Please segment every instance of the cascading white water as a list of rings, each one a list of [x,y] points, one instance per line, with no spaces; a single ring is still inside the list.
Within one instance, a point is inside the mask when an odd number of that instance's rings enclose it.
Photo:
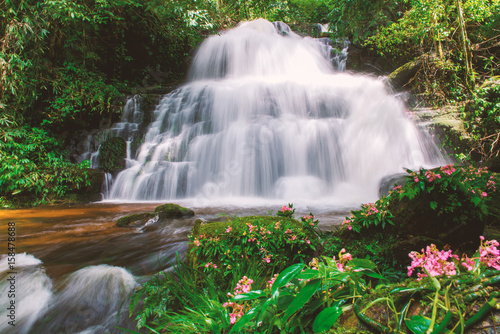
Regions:
[[[115,178],[109,197],[116,200],[159,200],[188,197],[263,197],[287,200],[321,198],[332,196],[376,197],[378,181],[387,174],[401,172],[403,167],[413,168],[444,163],[433,141],[423,140],[422,135],[406,116],[404,104],[390,93],[383,82],[369,77],[336,72],[322,51],[319,43],[311,38],[302,38],[290,32],[280,34],[272,23],[261,19],[241,24],[236,28],[208,38],[200,47],[193,61],[188,83],[164,97],[154,112],[154,117],[134,162]],[[278,31],[284,31],[280,24]]]
[[[46,274],[44,269],[40,267],[41,261],[33,256],[25,253],[15,255],[14,260],[7,260],[11,256],[3,255],[0,259],[0,297],[0,316],[2,320],[0,323],[0,333],[9,334],[23,334],[28,333],[39,316],[44,313],[52,297],[52,281]],[[13,267],[9,266],[8,262],[14,263]]]

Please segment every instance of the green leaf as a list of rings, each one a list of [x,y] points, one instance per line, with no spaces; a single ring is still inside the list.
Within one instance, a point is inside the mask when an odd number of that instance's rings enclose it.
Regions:
[[[323,309],[318,315],[315,319],[313,323],[313,331],[316,333],[322,332],[330,329],[335,323],[342,313],[342,309],[337,305],[327,308]]]
[[[259,322],[263,320],[266,315],[266,313],[269,313],[270,315],[274,314],[272,312],[268,310],[270,305],[272,304],[272,298],[269,298],[262,304],[260,313],[259,314],[257,318],[257,322]]]
[[[368,259],[361,259],[355,258],[348,262],[348,267],[351,267],[355,270],[373,270],[377,268],[376,264],[370,260]]]
[[[237,295],[232,298],[232,301],[238,301],[251,300],[266,297],[266,293],[261,290],[254,290],[256,291],[251,291],[247,293]]]
[[[431,201],[430,204],[430,206],[432,210],[436,210],[437,206],[438,206],[437,202],[433,201]]]
[[[289,306],[286,311],[284,317],[284,321],[286,322],[290,316],[291,316],[305,305],[314,294],[319,288],[321,284],[321,279],[316,279],[307,283],[300,291]]]
[[[430,319],[420,315],[414,315],[409,319],[405,320],[405,323],[412,333],[417,334],[422,334],[426,333],[429,328],[431,323]]]
[[[276,299],[279,293],[279,288],[283,287],[299,274],[305,266],[306,265],[302,263],[298,263],[290,266],[282,271],[276,279],[272,286],[272,289],[271,294],[273,299]]]
[[[312,279],[319,275],[319,271],[318,270],[310,269],[306,269],[297,276],[296,277],[297,279],[301,279],[305,280]]]
[[[366,273],[365,274],[365,275],[373,278],[381,279],[385,279],[385,277],[377,273],[373,272],[368,272]]]

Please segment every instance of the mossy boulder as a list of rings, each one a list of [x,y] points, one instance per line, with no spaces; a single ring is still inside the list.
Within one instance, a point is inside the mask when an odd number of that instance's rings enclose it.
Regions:
[[[155,208],[154,212],[159,215],[159,219],[175,219],[191,217],[195,214],[193,210],[172,203],[168,203],[159,206]]]
[[[102,143],[99,149],[98,160],[99,169],[107,173],[115,174],[125,168],[126,148],[126,143],[124,139],[120,137],[114,137]]]
[[[144,226],[151,218],[155,217],[155,213],[141,213],[137,214],[134,214],[122,217],[117,220],[116,225],[116,226],[121,227],[137,227]]]
[[[145,225],[150,219],[155,218],[155,223],[159,223],[172,219],[179,219],[191,217],[195,214],[193,210],[172,203],[168,203],[156,207],[154,212],[149,212],[134,214],[119,218],[116,223],[116,226],[121,227],[140,227]]]
[[[390,74],[389,73],[388,79],[390,83],[395,89],[400,90],[405,89],[405,87],[411,83],[420,69],[422,68],[423,63],[421,59],[417,59],[412,61],[405,64],[398,68]]]

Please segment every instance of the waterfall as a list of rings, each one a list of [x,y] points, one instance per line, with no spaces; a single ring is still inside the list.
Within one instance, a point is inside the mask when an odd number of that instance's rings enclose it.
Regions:
[[[126,170],[119,173],[114,180],[109,197],[115,200],[161,200],[203,196],[207,198],[242,197],[276,198],[286,200],[334,197],[375,198],[379,180],[388,174],[401,172],[403,167],[413,168],[435,166],[445,162],[436,145],[419,130],[408,117],[404,104],[390,92],[382,80],[338,71],[339,65],[332,65],[331,52],[325,52],[324,44],[315,39],[299,37],[284,26],[259,19],[210,37],[201,45],[194,58],[187,83],[164,97],[157,106],[142,144]]]

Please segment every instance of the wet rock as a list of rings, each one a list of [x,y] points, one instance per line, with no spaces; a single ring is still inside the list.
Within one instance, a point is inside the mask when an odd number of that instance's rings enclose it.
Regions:
[[[176,204],[171,203],[167,203],[167,204],[162,205],[155,208],[155,213],[158,214],[160,219],[166,219],[183,218],[190,217],[194,216],[194,211],[190,209],[182,207]]]
[[[146,225],[147,222],[151,219],[155,217],[155,214],[151,213],[140,213],[138,214],[134,214],[119,218],[116,223],[116,226],[121,227],[140,227]]]
[[[410,85],[417,73],[421,68],[424,62],[420,59],[417,59],[407,63],[393,71],[388,77],[390,84],[397,90],[402,90],[406,88]]]
[[[116,221],[116,226],[121,227],[139,227],[151,225],[167,221],[167,220],[176,219],[188,218],[194,216],[194,211],[190,209],[172,203],[168,203],[156,207],[153,213],[148,212],[136,214],[134,214],[119,218],[117,222]],[[149,230],[153,230],[153,228]]]
[[[395,186],[399,186],[399,185],[403,186],[406,182],[407,178],[405,176],[409,175],[406,173],[398,173],[394,174],[388,175],[382,178],[379,184],[379,195],[380,197],[388,195],[390,190],[392,190]]]

